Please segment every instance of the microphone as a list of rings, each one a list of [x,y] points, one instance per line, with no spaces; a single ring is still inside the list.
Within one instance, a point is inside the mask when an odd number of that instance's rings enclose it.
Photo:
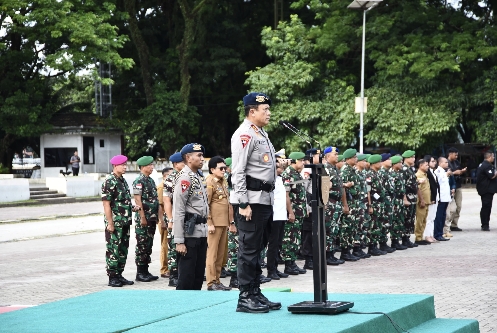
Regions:
[[[321,148],[320,143],[320,142],[315,139],[307,134],[297,129],[297,128],[287,121],[281,121],[285,123],[296,131],[300,133],[300,134],[305,136],[311,140],[317,143],[319,148]]]
[[[282,120],[281,121],[280,119],[279,124],[283,126],[291,131],[301,139],[307,143],[308,145],[309,143],[310,148],[312,148],[312,144],[306,138],[301,135],[297,129],[292,129],[289,125],[289,123]]]

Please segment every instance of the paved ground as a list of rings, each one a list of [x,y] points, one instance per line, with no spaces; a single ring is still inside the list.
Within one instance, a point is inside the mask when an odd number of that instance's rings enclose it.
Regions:
[[[465,190],[460,226],[465,231],[456,233],[451,241],[397,252],[393,254],[328,268],[328,291],[344,293],[422,293],[435,295],[436,317],[455,318],[474,318],[479,320],[481,332],[497,332],[497,262],[495,252],[497,241],[497,210],[492,215],[491,232],[481,232],[479,224],[480,199],[474,190]],[[69,218],[67,215],[102,212],[101,202],[29,207],[20,209],[0,208],[0,221],[23,218],[21,222],[0,223],[0,305],[36,305],[108,289],[104,257],[105,248],[102,217],[97,215]],[[290,287],[297,292],[313,292],[312,273],[271,282],[263,285],[269,287]],[[127,289],[170,289],[165,278],[151,283],[136,283]],[[132,235],[130,252],[124,276],[130,279],[135,275],[134,254],[134,235]],[[156,234],[151,272],[158,273],[159,242]],[[58,216],[64,217],[35,220],[39,216]],[[222,282],[228,283],[228,278]]]

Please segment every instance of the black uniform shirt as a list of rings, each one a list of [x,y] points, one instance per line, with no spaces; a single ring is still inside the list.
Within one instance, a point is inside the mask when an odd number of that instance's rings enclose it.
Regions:
[[[478,194],[481,195],[488,193],[497,193],[497,178],[492,179],[495,174],[495,169],[494,165],[485,160],[481,164],[477,170],[477,183],[476,185]]]

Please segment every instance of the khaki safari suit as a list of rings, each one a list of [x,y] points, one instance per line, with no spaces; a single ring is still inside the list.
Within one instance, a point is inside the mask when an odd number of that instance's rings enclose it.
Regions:
[[[430,186],[427,174],[420,170],[417,170],[416,176],[418,183],[419,189],[425,205],[423,208],[420,206],[421,198],[417,199],[416,211],[416,215],[415,230],[416,241],[423,241],[423,236],[424,230],[426,226],[426,221],[428,213],[428,207],[431,202],[431,195]]]
[[[168,236],[167,225],[162,225],[164,224],[158,222],[157,227],[160,233],[161,242],[160,261],[160,274],[162,275],[168,273]],[[164,182],[161,182],[157,187],[157,191],[159,203],[164,212],[164,198],[163,194],[164,190]],[[164,230],[163,227],[167,227]]]

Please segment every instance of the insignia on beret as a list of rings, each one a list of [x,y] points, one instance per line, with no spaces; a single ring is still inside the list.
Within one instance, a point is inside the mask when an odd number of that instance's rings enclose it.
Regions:
[[[202,146],[199,144],[194,144],[193,146],[193,150],[196,151],[200,151],[202,150]]]
[[[257,95],[255,99],[257,102],[261,103],[265,101],[266,99],[266,97],[261,95]]]

